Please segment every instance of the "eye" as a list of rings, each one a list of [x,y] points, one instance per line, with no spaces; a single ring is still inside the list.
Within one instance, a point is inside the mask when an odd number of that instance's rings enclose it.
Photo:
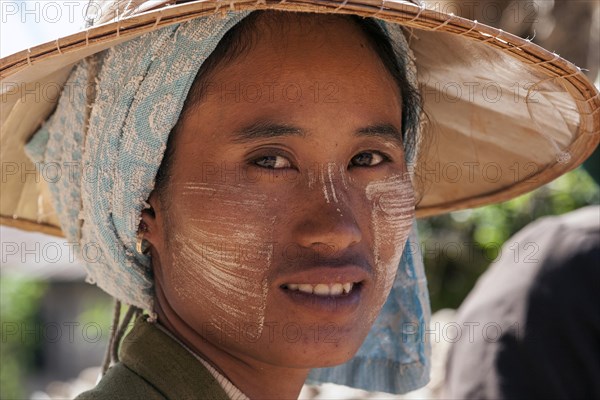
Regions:
[[[266,156],[260,157],[254,160],[253,163],[258,166],[264,168],[273,169],[277,169],[290,168],[291,164],[289,160],[283,156],[275,155]]]
[[[389,161],[389,158],[383,154],[375,151],[366,151],[358,154],[353,157],[350,162],[350,167],[370,167],[378,165],[386,161]]]

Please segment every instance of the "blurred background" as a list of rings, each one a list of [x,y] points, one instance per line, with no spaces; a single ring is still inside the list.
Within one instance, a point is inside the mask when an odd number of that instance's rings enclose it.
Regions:
[[[96,287],[85,283],[83,267],[76,262],[68,244],[61,239],[0,227],[1,257],[0,282],[0,399],[29,399],[70,398],[95,384],[109,335],[112,300]],[[600,204],[600,157],[598,149],[585,165],[533,192],[508,202],[419,221],[420,237],[428,281],[434,321],[449,322],[477,279],[498,256],[499,249],[513,234],[532,221],[543,216],[562,214],[587,205]],[[592,0],[546,0],[502,1],[469,0],[465,1],[433,1],[426,3],[429,8],[474,19],[527,38],[583,67],[598,87],[600,39],[600,2]],[[0,53],[2,57],[22,49],[77,31],[83,24],[88,1],[0,0]],[[333,385],[305,388],[302,397],[324,399],[375,398],[439,398],[444,375],[443,367],[448,343],[433,342],[433,367],[431,383],[424,389],[402,396],[363,392]]]

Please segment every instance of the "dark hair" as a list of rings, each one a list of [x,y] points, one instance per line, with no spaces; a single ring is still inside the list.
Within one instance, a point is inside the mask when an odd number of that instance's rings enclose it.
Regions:
[[[181,122],[185,117],[204,96],[208,81],[219,65],[230,62],[249,51],[257,38],[255,27],[259,19],[268,16],[270,20],[279,20],[283,18],[292,18],[298,13],[290,13],[278,11],[255,11],[245,18],[225,34],[216,48],[202,65],[198,72],[186,99],[178,122],[173,129],[169,137],[165,154],[156,176],[155,190],[161,198],[163,204],[169,203],[166,197],[169,173],[173,158],[174,150],[173,140]],[[407,75],[407,67],[404,62],[404,57],[397,54],[388,36],[376,20],[352,15],[336,15],[335,17],[348,19],[357,25],[367,38],[369,42],[396,83],[402,97],[402,136],[405,153],[414,153],[417,143],[417,135],[422,108],[421,96],[417,89],[410,85]]]

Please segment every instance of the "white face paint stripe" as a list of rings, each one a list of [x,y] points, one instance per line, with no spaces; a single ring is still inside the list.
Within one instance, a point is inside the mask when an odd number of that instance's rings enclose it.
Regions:
[[[313,171],[309,170],[308,173],[308,188],[311,189],[312,189],[316,181],[316,179],[315,175]]]
[[[339,167],[339,171],[341,178],[342,184],[347,191],[348,189],[348,183],[346,179],[346,170],[344,165],[340,165]]]
[[[335,190],[333,178],[333,171],[334,165],[333,163],[329,163],[328,166],[328,171],[329,183],[331,187],[331,190],[334,202],[338,203],[338,201]]]
[[[320,170],[320,179],[323,189],[323,193],[327,203],[329,204],[330,202],[329,196],[327,190],[324,174],[323,168],[319,168]]]

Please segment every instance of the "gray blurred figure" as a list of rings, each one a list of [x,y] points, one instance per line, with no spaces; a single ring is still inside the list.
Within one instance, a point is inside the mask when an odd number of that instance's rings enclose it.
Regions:
[[[561,399],[600,399],[600,206],[591,206],[557,217],[546,217],[532,223],[507,241],[501,250],[501,257],[484,273],[457,312],[456,321],[460,326],[471,327],[471,332],[463,334],[451,347],[446,367],[445,397],[465,399],[505,399],[520,398]]]

